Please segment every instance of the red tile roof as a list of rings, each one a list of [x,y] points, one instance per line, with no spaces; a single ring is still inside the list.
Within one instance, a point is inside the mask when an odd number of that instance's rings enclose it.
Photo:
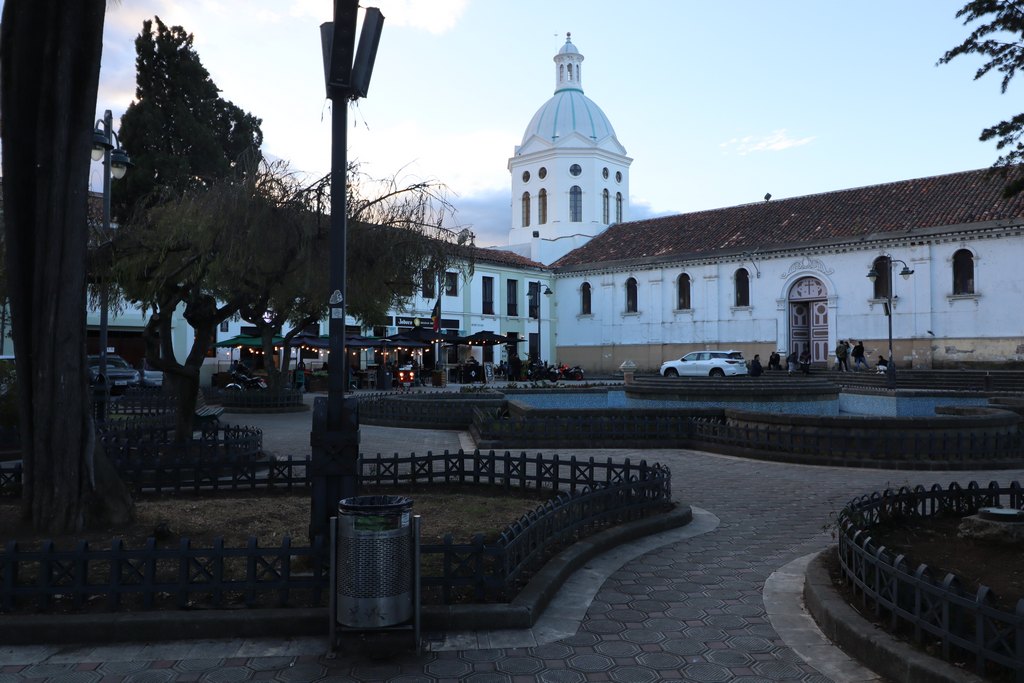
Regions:
[[[473,255],[477,263],[489,263],[524,268],[548,269],[545,265],[510,251],[503,250],[499,248],[495,248],[473,247]]]
[[[1001,174],[984,169],[952,174],[718,209],[656,218],[614,225],[583,246],[571,252],[552,264],[553,269],[627,260],[706,257],[720,251],[750,250],[815,243],[929,228],[995,221],[1024,219],[1024,193],[1012,198],[1002,197],[1007,180]]]

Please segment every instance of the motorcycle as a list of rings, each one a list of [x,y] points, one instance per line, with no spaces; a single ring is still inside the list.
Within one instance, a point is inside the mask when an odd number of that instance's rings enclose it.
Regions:
[[[526,373],[526,377],[528,381],[538,381],[546,379],[553,381],[557,381],[558,377],[557,369],[553,366],[548,366],[544,363],[538,362],[531,362],[527,368]],[[552,377],[552,371],[554,374]]]
[[[582,381],[584,378],[584,371],[579,365],[569,367],[568,365],[564,363],[559,366],[559,370],[562,377],[569,380],[578,381]]]
[[[265,380],[261,377],[250,375],[237,370],[230,371],[230,381],[224,388],[229,391],[259,391],[266,390],[268,386]]]

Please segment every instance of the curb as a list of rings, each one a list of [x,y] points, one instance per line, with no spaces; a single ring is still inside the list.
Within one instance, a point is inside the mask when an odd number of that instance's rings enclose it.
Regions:
[[[845,652],[882,677],[903,683],[983,683],[985,679],[922,652],[893,636],[864,618],[845,601],[835,589],[828,571],[824,564],[825,553],[834,552],[837,547],[833,546],[818,554],[807,566],[803,592],[804,601],[807,609],[825,636]]]
[[[0,642],[9,645],[103,643],[235,638],[287,638],[329,635],[329,611],[326,606],[313,608],[160,611],[124,613],[0,615]],[[627,541],[685,525],[693,519],[689,505],[679,505],[672,511],[605,530],[572,545],[550,560],[511,603],[497,604],[428,606],[421,609],[422,628],[436,631],[461,630],[524,629],[533,625],[567,578],[594,557]]]

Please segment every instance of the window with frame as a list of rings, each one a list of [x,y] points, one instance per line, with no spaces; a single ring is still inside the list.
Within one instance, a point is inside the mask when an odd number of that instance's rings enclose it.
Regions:
[[[734,277],[735,299],[735,306],[740,307],[750,307],[749,274],[746,269],[740,268],[735,273]]]
[[[506,315],[512,317],[518,316],[518,281],[514,279],[510,279],[506,281]]]
[[[961,249],[953,254],[953,295],[971,295],[975,293],[974,276],[974,257],[972,252],[967,249]]]
[[[445,272],[445,285],[444,294],[447,296],[458,296],[459,291],[458,282],[458,273],[454,272]]]
[[[602,222],[606,224],[609,222],[610,210],[610,194],[608,190],[604,189],[602,193]]]
[[[677,283],[677,310],[687,310],[691,309],[691,280],[688,274],[684,273],[679,276]]]
[[[874,260],[872,267],[877,276],[873,284],[873,299],[884,299],[888,297],[890,293],[891,279],[891,261],[888,257],[882,256]]]
[[[616,197],[615,216],[616,223],[621,223],[623,219],[623,199],[621,191],[620,193],[616,193]]]
[[[625,304],[625,313],[636,313],[638,310],[638,289],[637,280],[632,277],[627,279],[625,286],[625,293],[626,297]]]
[[[580,311],[581,315],[592,315],[592,304],[591,302],[592,296],[591,286],[588,282],[584,282],[581,287],[581,304]]]
[[[427,299],[433,299],[436,295],[436,273],[423,271],[422,276],[421,288],[422,296]]]
[[[528,285],[528,296],[529,304],[528,317],[535,319],[539,317],[539,311],[540,283],[536,281],[531,281]]]
[[[490,276],[484,276],[482,279],[482,313],[485,315],[494,315],[494,278]]]
[[[538,224],[546,224],[547,220],[547,194],[546,189],[541,189],[538,194]]]
[[[582,222],[582,190],[580,186],[575,185],[570,188],[569,195],[570,202],[569,211],[569,222]]]
[[[528,227],[530,224],[531,198],[529,192],[524,192],[522,196],[522,227]]]

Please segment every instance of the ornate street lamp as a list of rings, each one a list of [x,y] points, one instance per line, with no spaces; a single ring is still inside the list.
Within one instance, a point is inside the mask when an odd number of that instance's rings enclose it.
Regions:
[[[893,280],[892,271],[897,263],[904,265],[899,274],[907,281],[915,270],[909,268],[908,264],[901,260],[893,258],[887,254],[882,256],[887,262],[890,270],[886,290],[886,312],[888,323],[888,361],[886,370],[887,384],[891,389],[896,387],[896,373],[893,350],[892,313],[893,309]],[[878,278],[879,274],[873,264],[867,275],[868,279],[874,284]]]
[[[541,308],[541,282],[537,280],[535,292],[535,307],[537,319],[537,339],[536,360],[539,364],[541,360],[541,350],[542,346],[541,327],[542,323]],[[549,297],[554,293],[545,285],[543,294]]]
[[[106,110],[103,117],[95,123],[91,156],[93,161],[103,161],[103,206],[102,215],[104,236],[109,235],[111,219],[111,179],[122,179],[132,164],[128,155],[119,145],[119,140],[112,126],[112,114],[110,110]],[[99,358],[99,374],[104,383],[104,396],[100,418],[105,421],[106,407],[110,389],[107,376],[108,314],[108,284],[103,282],[100,293]]]

